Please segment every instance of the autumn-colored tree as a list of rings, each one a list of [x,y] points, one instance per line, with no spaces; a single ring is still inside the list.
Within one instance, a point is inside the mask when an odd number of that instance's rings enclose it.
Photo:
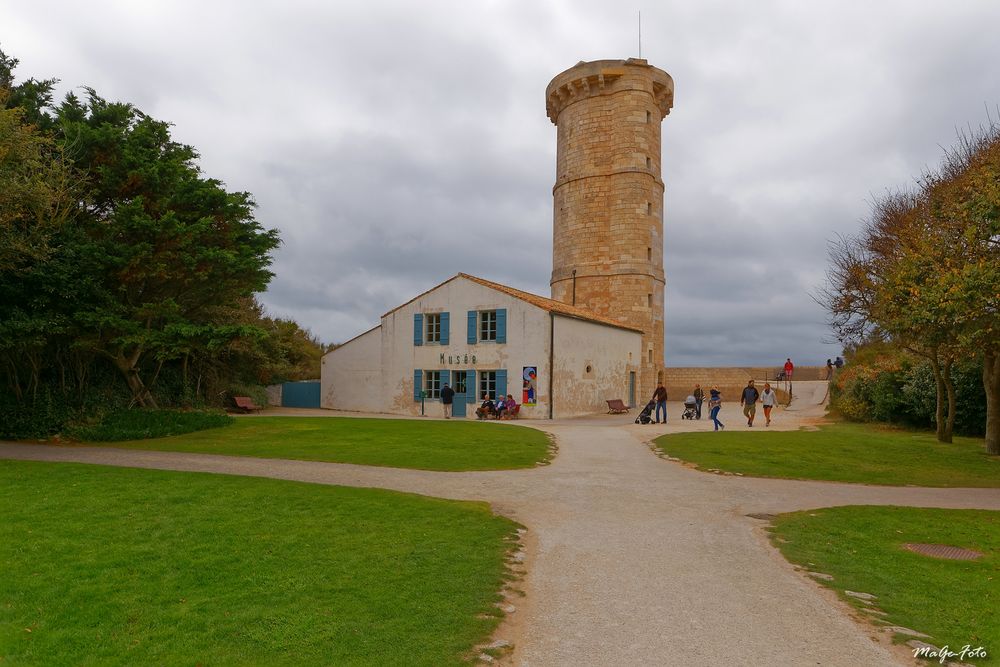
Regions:
[[[947,152],[942,168],[924,178],[922,184],[930,217],[936,224],[923,238],[925,249],[934,251],[940,262],[940,269],[934,282],[925,286],[938,321],[947,322],[962,350],[968,355],[980,356],[983,360],[983,384],[987,402],[986,447],[991,454],[1000,455],[1000,123],[992,122],[977,131],[960,135],[958,143]]]
[[[12,92],[8,89],[0,87],[0,273],[24,271],[33,262],[41,260],[48,254],[52,233],[65,223],[75,209],[73,171],[68,165],[55,141],[27,122],[24,109],[18,107],[6,108]]]
[[[947,152],[942,167],[919,178],[917,190],[886,195],[874,203],[873,212],[858,235],[839,239],[832,247],[827,287],[820,294],[831,315],[831,323],[841,341],[848,342],[874,338],[892,341],[930,360],[938,390],[936,415],[938,439],[950,443],[956,408],[955,392],[951,377],[952,366],[959,358],[980,357],[984,362],[983,383],[987,398],[986,446],[989,453],[1000,454],[1000,226],[1000,127],[994,122],[975,133],[961,135],[956,147]]]

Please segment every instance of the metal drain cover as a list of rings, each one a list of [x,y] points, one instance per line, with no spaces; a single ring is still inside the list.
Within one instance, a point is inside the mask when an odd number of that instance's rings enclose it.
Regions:
[[[937,544],[908,543],[903,546],[908,550],[923,555],[942,559],[961,560],[974,560],[980,558],[983,554],[979,552],[947,545]]]

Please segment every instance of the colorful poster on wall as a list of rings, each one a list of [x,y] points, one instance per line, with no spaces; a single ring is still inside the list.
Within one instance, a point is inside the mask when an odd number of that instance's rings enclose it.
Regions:
[[[537,367],[523,367],[523,374],[522,372],[523,382],[522,405],[532,406],[536,405],[537,399]]]

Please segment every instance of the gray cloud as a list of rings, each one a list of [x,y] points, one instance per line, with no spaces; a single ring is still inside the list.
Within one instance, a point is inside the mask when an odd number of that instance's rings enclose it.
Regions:
[[[580,60],[636,56],[635,17],[601,2],[411,3],[389,1],[257,3],[252,10],[237,2],[77,3],[44,0],[5,8],[0,45],[22,61],[20,76],[61,77],[64,89],[91,84],[105,97],[131,101],[148,113],[174,123],[175,137],[199,148],[205,173],[256,195],[261,223],[280,229],[284,242],[274,261],[277,276],[262,300],[272,312],[294,318],[328,342],[345,340],[377,323],[380,314],[461,270],[546,295],[551,265],[551,188],[554,175],[555,131],[544,112],[544,89],[550,78]],[[825,314],[810,296],[824,276],[828,239],[857,228],[872,194],[910,183],[954,139],[955,127],[983,120],[985,105],[1000,103],[1000,44],[990,28],[1000,23],[1000,5],[969,0],[918,6],[903,0],[879,2],[670,3],[643,8],[643,56],[675,76],[676,107],[663,123],[667,362],[672,365],[731,364],[820,363],[839,350],[826,342]]]

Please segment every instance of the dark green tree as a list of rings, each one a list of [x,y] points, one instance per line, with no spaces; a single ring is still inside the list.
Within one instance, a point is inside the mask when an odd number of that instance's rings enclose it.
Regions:
[[[279,242],[276,230],[265,230],[253,216],[254,203],[248,192],[228,192],[218,180],[203,177],[196,164],[197,154],[193,148],[173,141],[167,123],[153,119],[126,103],[108,103],[90,89],[85,102],[70,94],[56,113],[58,130],[70,157],[87,173],[86,198],[79,222],[87,231],[83,246],[76,248],[87,276],[94,282],[91,302],[71,315],[82,333],[76,344],[110,360],[126,380],[135,401],[144,406],[157,405],[143,378],[144,361],[151,357],[158,363],[182,358],[194,351],[211,351],[240,336],[254,335],[250,327],[220,319],[221,308],[265,289],[272,275],[270,270],[271,254]]]

